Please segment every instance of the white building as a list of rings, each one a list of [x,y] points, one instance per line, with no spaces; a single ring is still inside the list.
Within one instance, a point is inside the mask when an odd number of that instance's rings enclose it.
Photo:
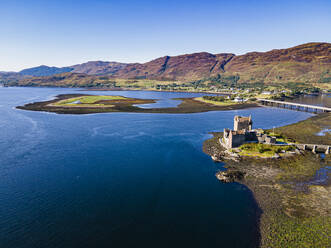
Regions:
[[[244,99],[239,97],[235,97],[234,102],[244,102]]]

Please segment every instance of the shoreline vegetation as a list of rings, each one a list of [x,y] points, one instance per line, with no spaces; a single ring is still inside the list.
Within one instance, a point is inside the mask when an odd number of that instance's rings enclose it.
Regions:
[[[229,182],[238,182],[245,185],[252,191],[262,213],[259,221],[260,235],[260,247],[330,247],[331,239],[331,154],[315,154],[307,152],[294,153],[290,156],[282,156],[277,158],[261,158],[261,156],[240,156],[240,160],[225,160]],[[331,125],[331,114],[324,113],[314,116],[306,120],[293,124],[273,129],[281,138],[301,143],[318,143],[331,145],[331,134],[327,132],[323,136],[315,135]],[[218,157],[224,150],[218,141],[223,134],[214,132],[212,138],[205,141],[203,145],[203,151],[214,159]],[[263,154],[265,147],[259,152],[260,147],[250,146],[245,149]],[[224,179],[222,174],[218,172],[217,176],[220,180]],[[322,177],[320,171],[326,172]],[[270,133],[273,130],[265,130]],[[288,147],[289,151],[294,148]],[[275,152],[270,149],[270,153]]]
[[[143,91],[160,92],[164,92],[183,93],[201,93],[205,94],[222,95],[231,95],[232,93],[228,91],[220,91],[216,92],[211,90],[203,90],[197,89],[199,90],[191,89],[180,89],[176,90],[172,89],[164,89],[146,88],[148,89],[142,88],[130,88],[121,87],[117,88],[82,88],[81,92],[82,91],[128,91]]]
[[[195,113],[212,111],[223,110],[230,110],[247,108],[252,107],[258,107],[259,105],[255,103],[242,103],[218,105],[215,103],[209,103],[200,101],[195,98],[179,98],[173,100],[179,100],[183,101],[176,107],[160,108],[141,108],[134,105],[141,104],[146,104],[155,103],[157,100],[149,99],[142,99],[130,98],[119,96],[100,96],[81,94],[65,94],[63,95],[58,95],[55,99],[48,101],[29,103],[23,106],[18,106],[17,109],[36,111],[52,112],[60,114],[90,114],[95,113],[118,112],[152,113],[167,113],[171,114],[182,113]]]
[[[233,106],[244,103],[242,102],[236,102],[230,99],[225,99],[225,97],[223,96],[214,96],[216,97],[210,96],[205,96],[201,97],[198,97],[194,99],[196,100],[204,103],[211,104],[219,106]],[[247,103],[251,103],[253,102],[249,102]]]

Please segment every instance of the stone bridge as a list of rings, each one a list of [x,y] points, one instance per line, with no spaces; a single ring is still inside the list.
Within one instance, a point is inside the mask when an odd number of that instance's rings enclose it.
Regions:
[[[276,107],[283,108],[291,109],[299,111],[303,111],[308,112],[309,110],[316,113],[319,111],[322,112],[331,112],[331,108],[328,107],[311,105],[298,103],[289,102],[281,101],[266,99],[257,99],[257,101],[261,103],[263,105]]]
[[[305,144],[291,143],[287,143],[279,144],[275,143],[277,144],[272,144],[270,145],[279,146],[286,146],[291,145],[289,146],[294,146],[300,150],[308,151],[312,151],[314,153],[321,153],[330,154],[331,152],[331,145],[313,144]]]
[[[313,152],[314,153],[320,152],[324,152],[326,154],[330,154],[331,150],[330,152],[331,146],[329,145],[313,144],[293,144],[295,143],[289,145],[295,145],[298,149],[303,150],[309,150]]]

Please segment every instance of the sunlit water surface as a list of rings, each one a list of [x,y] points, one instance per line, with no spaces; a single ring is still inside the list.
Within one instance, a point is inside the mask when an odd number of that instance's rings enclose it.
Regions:
[[[255,247],[258,236],[256,228],[256,221],[259,216],[259,211],[249,189],[237,183],[223,184],[216,179],[215,173],[223,168],[221,164],[214,164],[209,157],[202,152],[203,141],[210,137],[209,132],[232,127],[234,115],[252,115],[255,127],[270,128],[291,123],[308,118],[312,114],[273,108],[255,108],[233,111],[220,111],[191,114],[162,114],[110,113],[86,115],[63,115],[41,112],[32,112],[15,109],[15,106],[31,102],[50,99],[59,94],[83,92],[73,89],[45,88],[0,88],[0,248],[74,247]],[[198,96],[198,94],[133,91],[122,91],[118,92],[89,92],[90,94],[119,95],[131,97],[161,99],[160,103],[173,104],[171,98]]]

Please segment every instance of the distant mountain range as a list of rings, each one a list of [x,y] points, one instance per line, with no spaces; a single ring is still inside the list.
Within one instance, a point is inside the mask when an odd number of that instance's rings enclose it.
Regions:
[[[51,67],[43,65],[40,66],[26,69],[24,69],[18,73],[24,76],[49,76],[62,73],[73,71],[73,68],[67,67],[57,68],[59,67]]]
[[[69,67],[73,69],[72,72],[75,73],[84,73],[90,75],[113,75],[117,73],[120,70],[126,67],[129,64],[114,62],[95,61],[91,61],[86,63],[76,65]]]
[[[15,81],[19,84],[26,84],[33,82],[38,85],[38,80],[44,81],[47,80],[53,81],[52,76],[58,79],[64,80],[67,78],[83,78],[88,81],[96,76],[106,76],[110,78],[139,79],[173,80],[190,81],[219,76],[235,76],[239,78],[239,83],[261,82],[265,83],[290,82],[331,82],[331,43],[308,43],[287,49],[277,49],[266,52],[252,52],[239,56],[229,53],[212,54],[205,52],[175,56],[165,56],[146,63],[122,63],[114,62],[94,61],[62,68],[56,67],[41,66],[23,70],[17,73],[0,72],[0,81]]]

